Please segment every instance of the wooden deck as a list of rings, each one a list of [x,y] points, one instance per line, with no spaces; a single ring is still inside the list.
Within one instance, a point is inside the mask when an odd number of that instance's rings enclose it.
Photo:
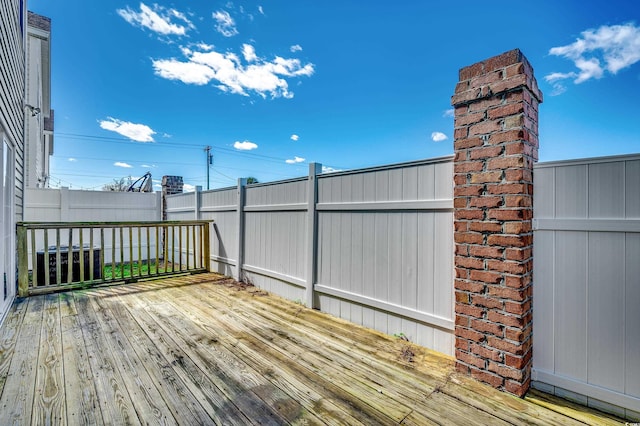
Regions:
[[[453,360],[397,338],[372,331],[267,294],[257,288],[246,287],[212,273],[120,286],[39,296],[18,300],[0,330],[0,424],[258,424],[408,424],[420,425],[439,424],[615,424],[615,419],[538,394],[548,408],[497,391],[453,372]]]

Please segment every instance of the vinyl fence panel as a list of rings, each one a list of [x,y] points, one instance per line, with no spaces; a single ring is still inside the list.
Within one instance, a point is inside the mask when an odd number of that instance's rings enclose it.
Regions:
[[[571,396],[596,407],[603,402],[619,407],[621,416],[626,408],[640,413],[640,290],[640,157],[635,155],[538,164],[535,169],[534,242],[534,326],[533,377],[536,386],[566,396]]]

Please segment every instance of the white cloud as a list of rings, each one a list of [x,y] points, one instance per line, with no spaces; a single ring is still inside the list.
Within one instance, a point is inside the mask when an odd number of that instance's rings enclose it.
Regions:
[[[110,117],[105,120],[98,121],[101,128],[118,133],[132,140],[139,142],[154,142],[153,135],[157,133],[147,125],[128,122],[124,121]]]
[[[195,186],[190,184],[184,183],[183,186],[183,192],[194,192],[195,190]]]
[[[244,57],[247,62],[253,62],[257,60],[258,58],[256,55],[254,47],[248,44],[243,44],[242,51]]]
[[[72,157],[71,157],[67,159],[69,160],[67,161],[72,162],[77,162],[77,159]]]
[[[288,164],[293,164],[300,163],[305,161],[305,158],[303,158],[295,156],[294,159],[287,159],[285,162]]]
[[[153,9],[143,3],[140,3],[140,12],[137,12],[128,7],[125,9],[117,9],[117,13],[131,25],[137,26],[149,29],[159,34],[166,35],[184,35],[188,29],[194,28],[193,24],[188,20],[184,14],[174,9],[166,9],[156,4],[153,5]],[[182,24],[172,23],[172,17],[182,22]]]
[[[264,13],[265,15],[264,10],[262,6],[258,6],[258,10],[260,14],[264,15]]]
[[[226,37],[231,37],[237,35],[238,31],[234,20],[227,11],[218,11],[213,13],[213,17],[216,21],[216,30],[221,34]]]
[[[158,166],[151,164],[153,165],[151,165],[144,164],[140,166],[143,168],[155,168]]]
[[[549,54],[559,56],[572,60],[578,71],[565,73],[555,72],[545,76],[545,80],[553,85],[555,94],[559,94],[566,90],[560,82],[565,79],[573,79],[574,84],[579,84],[589,80],[602,78],[606,71],[614,75],[619,71],[640,61],[640,28],[631,23],[622,25],[602,26],[595,30],[591,29],[582,32],[580,37],[573,44],[551,48]]]
[[[341,171],[342,170],[338,169],[328,166],[324,166],[323,164],[321,173],[332,173]]]
[[[448,109],[443,112],[443,117],[454,117],[455,115],[455,111],[452,107],[452,109]]]
[[[119,167],[126,168],[132,168],[133,166],[127,163],[123,162],[116,162],[112,165]]]
[[[298,141],[299,140],[299,136],[296,134],[292,134],[290,138],[290,139],[294,141]]]
[[[290,48],[290,51],[294,53],[303,50],[301,46],[297,44],[296,45],[292,45]]]
[[[199,49],[203,51],[210,51],[214,49],[214,45],[206,44],[208,43],[200,42],[202,43],[197,43],[195,46]]]
[[[234,148],[238,150],[250,150],[257,149],[258,145],[250,141],[246,141],[240,142],[241,141],[236,141],[233,145]]]
[[[289,91],[289,86],[284,77],[291,77],[312,76],[315,70],[313,64],[302,64],[299,59],[276,57],[271,61],[267,61],[259,57],[252,46],[245,44],[243,48],[243,55],[247,64],[243,64],[239,56],[232,52],[221,53],[214,50],[203,52],[182,51],[187,58],[187,62],[174,59],[161,59],[152,61],[156,75],[171,80],[178,80],[188,84],[203,85],[215,80],[219,89],[225,92],[249,96],[249,92],[254,92],[265,98],[269,95],[273,98],[281,97],[292,98],[294,94]]]
[[[433,132],[431,135],[431,139],[435,142],[440,142],[445,140],[449,138],[443,133],[441,132]]]

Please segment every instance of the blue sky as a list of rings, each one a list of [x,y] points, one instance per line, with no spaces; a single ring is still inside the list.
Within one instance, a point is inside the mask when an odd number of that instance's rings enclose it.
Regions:
[[[306,175],[310,161],[322,163],[328,170],[358,168],[452,154],[453,121],[450,104],[459,68],[518,47],[530,60],[545,98],[540,110],[540,161],[640,152],[640,105],[640,7],[636,0],[507,2],[449,1],[321,1],[301,0],[154,2],[123,1],[29,0],[28,9],[52,19],[52,99],[55,115],[55,152],[52,158],[51,185],[93,190],[124,176],[138,177],[150,170],[156,182],[164,175],[183,175],[187,190],[197,184],[206,187],[206,145],[211,146],[215,161],[210,169],[210,188],[233,186],[238,177],[252,176],[263,182]]]

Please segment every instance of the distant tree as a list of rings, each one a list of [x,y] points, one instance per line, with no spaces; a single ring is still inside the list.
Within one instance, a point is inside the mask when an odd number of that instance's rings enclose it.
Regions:
[[[249,184],[254,184],[259,183],[258,179],[254,177],[247,177],[246,179],[246,183]]]
[[[119,179],[114,179],[113,183],[105,184],[102,189],[105,191],[121,192],[125,192],[131,184],[131,178],[123,177]]]

